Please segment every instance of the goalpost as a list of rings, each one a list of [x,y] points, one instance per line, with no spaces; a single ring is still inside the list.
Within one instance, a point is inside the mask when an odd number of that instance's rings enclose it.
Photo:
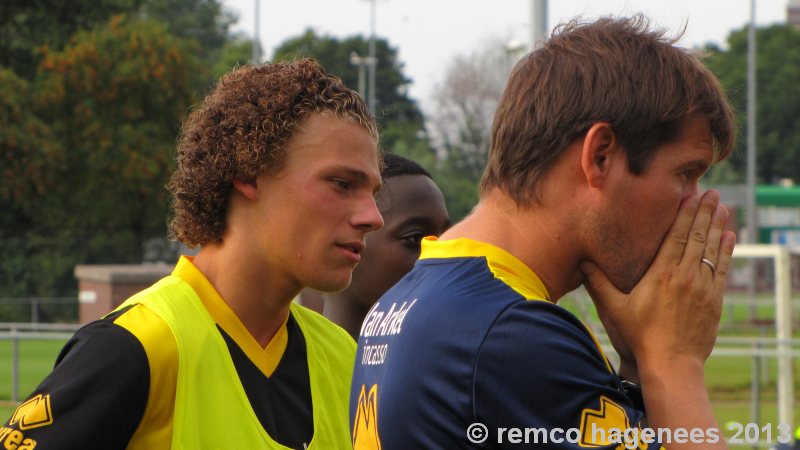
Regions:
[[[737,244],[733,254],[733,258],[768,258],[774,260],[775,310],[776,346],[777,354],[777,385],[779,422],[793,426],[793,411],[794,405],[792,351],[791,345],[792,337],[792,314],[790,254],[787,247],[775,244]]]

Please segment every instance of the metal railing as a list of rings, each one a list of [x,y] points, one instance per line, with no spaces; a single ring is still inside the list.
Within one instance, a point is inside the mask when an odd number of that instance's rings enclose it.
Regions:
[[[20,365],[20,353],[19,348],[21,340],[67,340],[82,326],[78,324],[54,324],[32,323],[0,323],[0,340],[11,341],[11,391],[10,400],[15,403],[20,401],[20,385],[19,381]]]
[[[28,298],[0,298],[0,322],[6,321],[25,322],[36,323],[58,321],[63,322],[74,321],[78,321],[78,299],[74,297],[61,297],[45,298],[32,297]]]

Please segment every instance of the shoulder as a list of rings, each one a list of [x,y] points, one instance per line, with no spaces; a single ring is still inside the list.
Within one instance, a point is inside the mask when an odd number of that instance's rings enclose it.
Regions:
[[[114,324],[124,329],[136,338],[142,346],[148,360],[148,376],[150,380],[146,406],[141,422],[131,441],[131,447],[150,448],[154,444],[161,445],[170,440],[171,436],[174,402],[177,385],[179,357],[176,341],[171,328],[160,316],[143,304],[134,304],[123,314],[115,318]]]
[[[135,304],[124,310],[123,314],[113,314],[108,317],[114,325],[124,329],[139,341],[151,362],[160,362],[166,359],[177,358],[177,349],[174,336],[171,329],[165,320],[145,305],[141,304]]]
[[[139,315],[144,307],[138,305],[134,305],[115,311],[103,318],[92,322],[80,328],[67,343],[61,351],[56,361],[56,368],[63,364],[71,364],[71,358],[90,358],[95,355],[103,356],[95,361],[92,367],[102,367],[111,363],[116,364],[122,362],[127,367],[140,366],[146,368],[148,364],[147,357],[143,343],[139,336],[121,324],[130,322],[131,318]]]
[[[581,427],[586,418],[592,418],[612,404],[627,423],[636,423],[641,415],[618,389],[618,380],[604,354],[589,330],[573,315],[559,306],[543,301],[527,301],[513,304],[499,316],[485,337],[476,363],[474,381],[474,415],[478,418],[489,418],[500,426]]]
[[[130,440],[130,445],[140,447],[145,443],[168,443],[171,436],[172,414],[177,383],[179,359],[177,344],[171,328],[164,319],[144,304],[135,303],[111,314],[103,320],[113,333],[125,335],[128,340],[135,341],[144,357],[139,356],[139,360],[143,359],[144,363],[134,372],[137,379],[146,383],[146,388],[143,392],[144,407],[135,433]],[[119,352],[122,356],[125,352]]]
[[[115,322],[136,308],[126,308],[82,328],[68,341],[57,358],[54,369],[37,388],[26,404],[43,405],[45,414],[35,416],[40,418],[49,417],[49,421],[33,427],[25,425],[25,419],[16,416],[31,414],[17,412],[8,423],[11,428],[17,427],[40,448],[124,448],[142,420],[150,391],[150,365],[144,345],[135,335]]]
[[[565,353],[574,357],[579,358],[605,372],[611,373],[604,354],[588,328],[570,312],[559,306],[544,300],[531,300],[511,303],[498,315],[485,335],[479,355],[485,360],[491,360],[499,356],[525,356],[526,361],[548,362],[543,366],[537,366],[542,370],[550,371],[558,370]],[[553,360],[549,359],[556,356],[561,356]]]

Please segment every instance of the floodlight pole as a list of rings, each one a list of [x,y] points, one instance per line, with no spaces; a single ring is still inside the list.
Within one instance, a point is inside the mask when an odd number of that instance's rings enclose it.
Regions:
[[[369,51],[369,75],[368,104],[370,111],[374,114],[376,114],[375,107],[375,85],[376,69],[375,40],[376,18],[376,0],[369,0],[371,8],[371,23],[370,28]]]
[[[756,162],[755,158],[756,150],[756,49],[755,16],[756,0],[751,0],[751,14],[748,32],[747,77],[747,169],[746,173],[748,189],[747,204],[747,222],[749,243],[758,243],[756,202],[755,198],[756,182]]]
[[[367,66],[374,67],[376,60],[368,56],[366,57],[362,57],[356,52],[351,52],[350,59],[350,63],[355,66],[358,66],[358,90],[362,97],[365,98],[365,83],[366,85],[365,76],[365,67]]]
[[[254,37],[252,47],[252,64],[256,65],[260,64],[261,60],[260,49],[260,25],[259,21],[260,11],[260,0],[254,0]]]
[[[756,145],[756,59],[755,49],[756,43],[755,28],[756,0],[750,0],[750,20],[748,30],[747,65],[747,161],[746,177],[747,181],[747,218],[748,242],[753,245],[758,243],[756,191],[756,163],[755,159]],[[748,317],[755,322],[757,309],[756,305],[757,285],[758,277],[756,271],[756,263],[754,259],[748,261],[750,272],[750,281],[748,285],[749,305]],[[754,423],[760,423],[760,386],[757,386],[752,396],[751,417]],[[761,384],[758,376],[753,382]],[[754,366],[754,371],[759,369],[757,362]],[[754,363],[759,359],[756,355]]]
[[[756,123],[757,106],[756,101],[756,25],[755,21],[756,7],[756,0],[751,0],[751,6],[750,21],[748,31],[747,76],[747,150],[746,158],[747,162],[746,172],[747,186],[746,221],[748,242],[752,244],[758,243],[758,211],[756,201]],[[751,301],[748,316],[753,321],[756,317],[756,307],[755,303],[757,278],[755,261],[749,261],[749,267],[751,274],[751,280],[748,291]]]
[[[547,37],[547,0],[531,0],[531,50],[535,50],[543,45]]]

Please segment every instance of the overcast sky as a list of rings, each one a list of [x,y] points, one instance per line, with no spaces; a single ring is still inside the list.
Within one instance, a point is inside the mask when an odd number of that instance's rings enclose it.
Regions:
[[[430,93],[442,79],[446,66],[455,55],[467,55],[490,40],[530,42],[531,0],[376,0],[376,35],[387,39],[391,45],[399,50],[399,56],[404,65],[404,73],[411,79],[410,94],[425,107]],[[691,47],[713,42],[723,46],[729,31],[745,26],[750,18],[750,0],[552,0],[548,6],[548,27],[579,15],[588,18],[606,15],[628,15],[641,11],[651,18],[656,25],[674,30],[686,23],[687,29],[681,44]],[[310,27],[320,34],[342,37],[360,34],[368,37],[370,30],[370,0],[260,0],[260,35],[266,58],[270,58],[275,47],[290,37],[295,37]],[[255,0],[223,0],[225,6],[240,17],[235,29],[251,37],[255,28],[254,11]],[[760,25],[786,21],[787,0],[757,0],[756,21]]]

